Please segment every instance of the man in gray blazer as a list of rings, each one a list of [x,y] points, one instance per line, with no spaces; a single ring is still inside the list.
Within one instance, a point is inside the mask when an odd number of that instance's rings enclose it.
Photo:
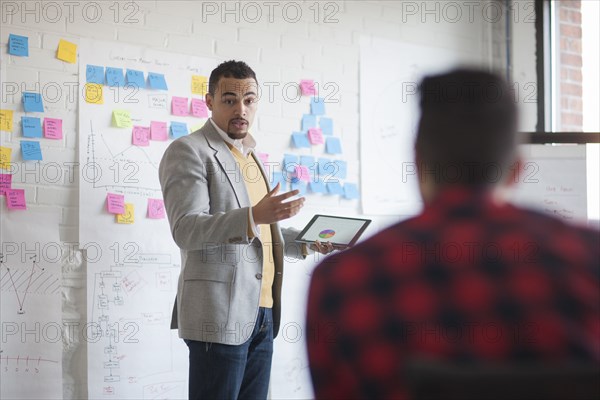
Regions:
[[[172,236],[181,250],[182,264],[173,316],[172,326],[187,343],[190,352],[189,399],[232,399],[236,398],[263,399],[267,396],[274,339],[279,329],[284,256],[303,258],[308,251],[294,241],[297,231],[281,229],[277,222],[296,215],[304,204],[304,198],[290,199],[299,194],[297,190],[278,195],[279,185],[270,189],[268,175],[254,152],[255,142],[248,130],[253,121],[257,106],[258,83],[254,71],[243,62],[229,61],[221,64],[211,73],[206,101],[213,115],[201,129],[175,141],[167,148],[160,165],[159,175]],[[325,254],[333,250],[330,243],[317,243],[312,249]]]

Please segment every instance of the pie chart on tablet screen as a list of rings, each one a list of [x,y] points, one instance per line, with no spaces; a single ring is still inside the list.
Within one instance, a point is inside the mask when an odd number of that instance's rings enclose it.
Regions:
[[[327,229],[322,231],[321,231],[318,236],[323,239],[328,239],[334,236],[337,233],[333,230],[331,229]]]

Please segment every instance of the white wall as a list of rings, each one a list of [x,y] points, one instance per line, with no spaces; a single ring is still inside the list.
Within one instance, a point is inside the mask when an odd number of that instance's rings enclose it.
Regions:
[[[78,162],[76,129],[78,97],[71,95],[78,82],[77,65],[65,63],[54,58],[58,41],[62,38],[76,43],[84,37],[129,43],[181,53],[211,57],[217,60],[240,59],[249,63],[255,70],[261,82],[273,82],[276,88],[273,102],[262,100],[254,130],[262,149],[274,154],[289,152],[289,138],[292,131],[297,130],[301,115],[308,112],[306,102],[286,102],[280,89],[286,84],[309,78],[322,83],[331,82],[339,88],[334,103],[327,104],[327,114],[335,119],[335,135],[342,138],[345,159],[349,162],[349,181],[359,182],[359,136],[359,38],[363,35],[374,36],[480,54],[482,62],[501,64],[492,51],[491,26],[502,23],[483,16],[482,9],[490,2],[484,1],[475,6],[459,1],[460,15],[445,2],[355,1],[318,2],[309,1],[247,3],[156,0],[128,2],[2,2],[2,25],[0,41],[3,72],[2,108],[15,109],[15,128],[12,134],[1,132],[2,145],[13,147],[13,154],[17,153],[20,137],[21,93],[24,89],[46,93],[45,103],[47,112],[64,119],[64,139],[59,141],[41,139],[45,162],[59,162],[65,172],[63,181],[57,184],[48,182],[41,169],[28,175],[13,176],[13,186],[25,189],[29,209],[59,208],[62,216],[60,227],[61,241],[78,242],[78,191],[77,178],[71,182],[68,164]],[[64,320],[85,323],[85,269],[80,253],[75,260],[63,265]],[[66,337],[65,342],[64,373],[65,398],[86,398],[86,366],[85,343],[79,337]],[[351,201],[310,198],[303,214],[289,224],[299,226],[315,212],[360,215],[360,203]],[[27,59],[7,55],[7,37],[11,33],[29,37],[30,54]],[[373,233],[395,221],[399,217],[376,218],[369,233]],[[297,9],[302,11],[302,17],[294,23]],[[318,23],[314,22],[315,10],[319,10]],[[322,22],[327,13],[330,22]]]

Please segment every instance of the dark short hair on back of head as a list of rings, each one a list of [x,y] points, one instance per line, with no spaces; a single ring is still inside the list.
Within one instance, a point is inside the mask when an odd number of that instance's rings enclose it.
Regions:
[[[212,95],[214,95],[220,77],[240,79],[253,78],[258,83],[255,72],[243,61],[229,60],[231,61],[226,61],[217,66],[211,73],[209,80],[209,85],[208,92]]]
[[[435,179],[438,185],[459,184],[473,186],[488,186],[503,180],[515,159],[517,144],[517,109],[511,88],[502,78],[494,74],[474,69],[457,69],[443,74],[425,77],[420,84],[420,101],[421,115],[418,128],[415,148],[420,162],[421,179]]]

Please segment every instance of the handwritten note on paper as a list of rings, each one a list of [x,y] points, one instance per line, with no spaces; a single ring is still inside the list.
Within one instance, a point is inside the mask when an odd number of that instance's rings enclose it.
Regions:
[[[43,100],[41,94],[32,92],[23,92],[22,99],[24,110],[26,112],[44,112]]]
[[[317,117],[313,115],[305,114],[302,119],[302,131],[306,131],[311,128],[316,128],[317,126]]]
[[[317,93],[314,82],[313,80],[301,80],[300,83],[301,94],[305,96],[310,95],[316,95]]]
[[[208,109],[206,104],[205,101],[198,99],[192,98],[191,102],[191,106],[192,114],[194,117],[203,118],[208,118]]]
[[[86,65],[86,83],[93,83],[103,85],[105,81],[105,76],[104,67],[102,66],[90,65]]]
[[[172,114],[178,116],[185,116],[189,115],[188,104],[188,98],[183,97],[179,97],[173,96],[172,99]]]
[[[153,219],[163,219],[165,218],[165,214],[164,201],[161,199],[157,199],[149,198],[148,201],[148,218]]]
[[[310,177],[310,172],[306,166],[302,165],[298,165],[295,169],[295,174],[296,178],[301,181],[308,182],[311,180]]]
[[[63,139],[62,123],[63,121],[61,119],[51,118],[44,118],[44,137],[50,139]]]
[[[5,195],[5,191],[11,189],[12,187],[12,175],[10,174],[0,174],[0,195]]]
[[[109,213],[116,214],[121,214],[125,213],[124,195],[115,194],[111,193],[108,193],[106,198],[107,210]]]
[[[171,132],[171,136],[175,139],[188,135],[188,131],[187,124],[179,122],[171,122],[171,127],[170,125]]]
[[[206,76],[194,75],[192,75],[192,81],[191,88],[192,94],[195,94],[203,96],[208,92],[208,80]]]
[[[119,128],[128,128],[132,127],[132,124],[130,111],[121,109],[116,109],[114,110],[113,111],[113,117],[112,119],[113,125]]]
[[[314,145],[323,144],[324,142],[323,136],[320,128],[312,128],[308,130],[308,137],[311,144]]]
[[[151,124],[150,128],[151,132],[150,137],[151,140],[160,141],[164,141],[168,140],[168,135],[167,126],[166,122],[152,121],[151,120]]]
[[[56,57],[61,60],[70,63],[76,63],[77,59],[77,45],[68,41],[61,39],[58,46],[57,53]]]
[[[15,210],[26,210],[26,204],[25,193],[24,189],[10,189],[5,191],[6,201],[7,199],[7,205],[8,209]]]
[[[168,89],[164,74],[149,72],[148,75],[148,80],[150,87],[151,88],[157,90],[168,90]]]
[[[3,169],[10,169],[10,165],[12,158],[12,148],[1,146],[0,147],[0,168]]]
[[[323,134],[326,135],[333,135],[333,120],[330,118],[325,117],[321,117],[319,120],[319,126],[321,129]]]
[[[341,143],[339,138],[335,137],[328,137],[326,140],[326,153],[331,154],[341,154],[342,152]]]
[[[344,190],[344,198],[351,200],[356,199],[358,199],[360,195],[359,194],[358,186],[356,184],[350,183],[346,183],[343,188]]]
[[[132,132],[132,144],[136,146],[145,147],[149,146],[150,134],[150,127],[134,126]]]
[[[12,55],[23,57],[28,57],[29,55],[28,41],[28,37],[11,34],[9,34],[8,53]]]
[[[324,115],[325,113],[325,108],[324,99],[320,98],[312,98],[311,101],[311,114],[314,115]]]
[[[0,110],[0,130],[10,132],[12,132],[13,126],[13,114],[14,114],[13,110],[12,110],[2,109],[4,110]]]
[[[20,141],[21,150],[22,154],[23,161],[41,160],[43,159],[41,150],[40,143],[36,141]]]
[[[134,204],[132,203],[125,203],[125,211],[121,214],[116,214],[116,222],[120,224],[133,224],[134,222]]]
[[[95,104],[104,104],[103,95],[103,87],[101,84],[93,83],[86,83],[85,86],[85,91],[84,95],[86,103]]]
[[[24,137],[33,138],[42,138],[42,127],[40,118],[32,117],[27,117],[23,116],[21,119],[22,132]]]
[[[296,132],[292,133],[292,141],[294,145],[294,147],[299,148],[310,148],[310,142],[309,142],[307,134],[306,134],[302,132]]]
[[[123,87],[125,84],[124,73],[122,68],[118,68],[106,67],[106,82],[108,86],[113,87]]]
[[[127,69],[126,72],[127,85],[134,86],[138,88],[145,88],[145,83],[144,74],[142,71],[130,69]]]

